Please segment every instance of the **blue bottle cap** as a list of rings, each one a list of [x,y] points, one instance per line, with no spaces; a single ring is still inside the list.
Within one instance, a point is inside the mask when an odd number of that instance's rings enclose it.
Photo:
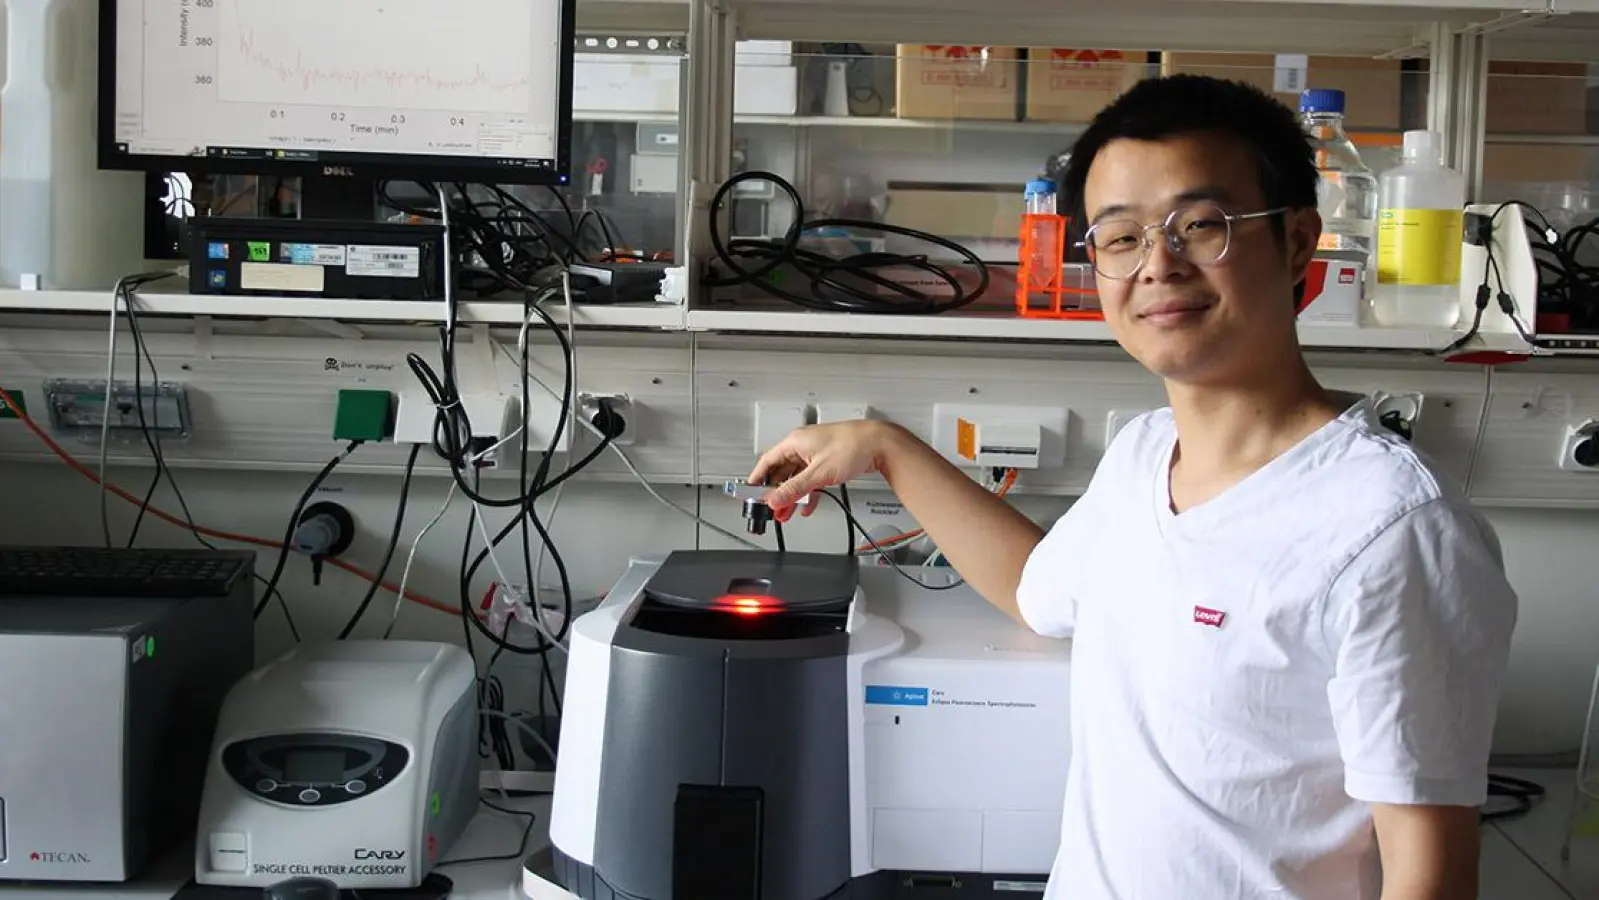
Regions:
[[[1033,196],[1043,194],[1050,194],[1056,192],[1056,186],[1054,182],[1048,179],[1036,179],[1029,182],[1026,186],[1024,196]]]
[[[1345,92],[1337,89],[1310,89],[1304,91],[1301,95],[1299,108],[1302,113],[1332,113],[1341,114],[1345,112]]]

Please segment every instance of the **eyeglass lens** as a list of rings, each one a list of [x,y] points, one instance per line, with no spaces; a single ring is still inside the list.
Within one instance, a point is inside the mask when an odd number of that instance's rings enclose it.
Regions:
[[[1193,264],[1202,265],[1218,261],[1226,252],[1230,237],[1230,223],[1225,213],[1213,203],[1198,203],[1175,210],[1163,226],[1148,226],[1129,219],[1103,220],[1092,227],[1087,249],[1097,272],[1108,278],[1127,278],[1136,272],[1147,257],[1154,239],[1148,234],[1163,227],[1170,251]]]

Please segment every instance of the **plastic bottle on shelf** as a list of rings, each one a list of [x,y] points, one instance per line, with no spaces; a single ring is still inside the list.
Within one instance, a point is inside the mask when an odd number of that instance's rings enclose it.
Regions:
[[[1408,131],[1403,136],[1403,164],[1383,173],[1380,180],[1381,202],[1378,235],[1378,286],[1370,306],[1373,317],[1380,326],[1448,328],[1457,325],[1461,309],[1459,291],[1462,233],[1466,192],[1465,177],[1442,163],[1438,133],[1427,131]]]
[[[1378,206],[1378,182],[1344,129],[1345,93],[1332,89],[1311,89],[1301,93],[1300,110],[1303,124],[1314,146],[1316,164],[1321,177],[1318,186],[1318,206],[1323,222],[1323,231],[1318,248],[1326,256],[1361,263],[1366,269],[1366,296],[1376,283],[1375,258]]]

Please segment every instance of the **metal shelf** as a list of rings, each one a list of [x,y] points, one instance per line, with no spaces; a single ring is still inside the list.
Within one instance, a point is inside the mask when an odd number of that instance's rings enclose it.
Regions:
[[[1440,21],[1459,31],[1516,27],[1558,10],[1592,11],[1590,0],[1563,0],[1542,7],[1499,0],[1348,0],[1329,2],[1242,0],[1124,0],[1111,9],[1096,4],[1034,0],[994,0],[976,5],[964,0],[874,0],[868,4],[848,0],[732,0],[742,39],[837,40],[1048,46],[1111,47],[1204,51],[1329,53],[1378,56],[1426,46],[1425,30]]]
[[[976,131],[1057,135],[1086,128],[1086,123],[937,119],[912,119],[892,117],[852,116],[815,116],[739,115],[734,118],[735,124],[791,127],[896,129],[915,130]],[[575,121],[594,122],[677,124],[680,118],[677,113],[586,110],[573,113]]]
[[[197,295],[145,289],[136,294],[136,308],[141,314],[225,318],[272,318],[326,320],[353,322],[432,323],[444,321],[443,302],[375,300],[312,297]],[[683,328],[683,308],[675,303],[586,305],[573,308],[577,327],[677,331]],[[0,312],[25,313],[109,313],[111,291],[27,291],[0,288]],[[459,321],[463,324],[520,325],[523,317],[519,300],[463,300],[459,305]],[[551,304],[545,308],[557,323],[565,324],[565,305]]]
[[[1005,314],[949,314],[933,316],[903,316],[794,311],[694,309],[687,313],[687,328],[691,331],[772,334],[800,334],[895,338],[958,339],[1045,342],[1115,343],[1109,328],[1103,321],[1027,319]],[[1447,347],[1461,333],[1442,329],[1368,328],[1304,325],[1299,328],[1300,341],[1306,348],[1430,352]],[[1508,343],[1492,335],[1462,352],[1486,350],[1515,351]]]

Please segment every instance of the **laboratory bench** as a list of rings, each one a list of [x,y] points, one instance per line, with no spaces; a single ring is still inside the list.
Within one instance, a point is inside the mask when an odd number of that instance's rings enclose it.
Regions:
[[[1560,848],[1571,802],[1574,772],[1563,770],[1515,770],[1502,772],[1543,785],[1548,793],[1526,815],[1490,823],[1483,830],[1480,900],[1586,900],[1599,897],[1599,836],[1574,839],[1570,862],[1561,862]],[[149,874],[133,883],[114,885],[54,884],[0,885],[0,900],[59,900],[69,896],[86,900],[170,900],[193,876],[193,850],[186,845],[160,862]],[[455,883],[451,900],[566,900],[574,896],[552,885],[525,882],[521,859],[451,865],[441,870]],[[449,856],[455,858],[508,855],[519,847],[527,820],[486,809],[477,816]],[[529,856],[547,847],[549,796],[516,801],[512,808],[533,813],[537,817],[526,846]]]

